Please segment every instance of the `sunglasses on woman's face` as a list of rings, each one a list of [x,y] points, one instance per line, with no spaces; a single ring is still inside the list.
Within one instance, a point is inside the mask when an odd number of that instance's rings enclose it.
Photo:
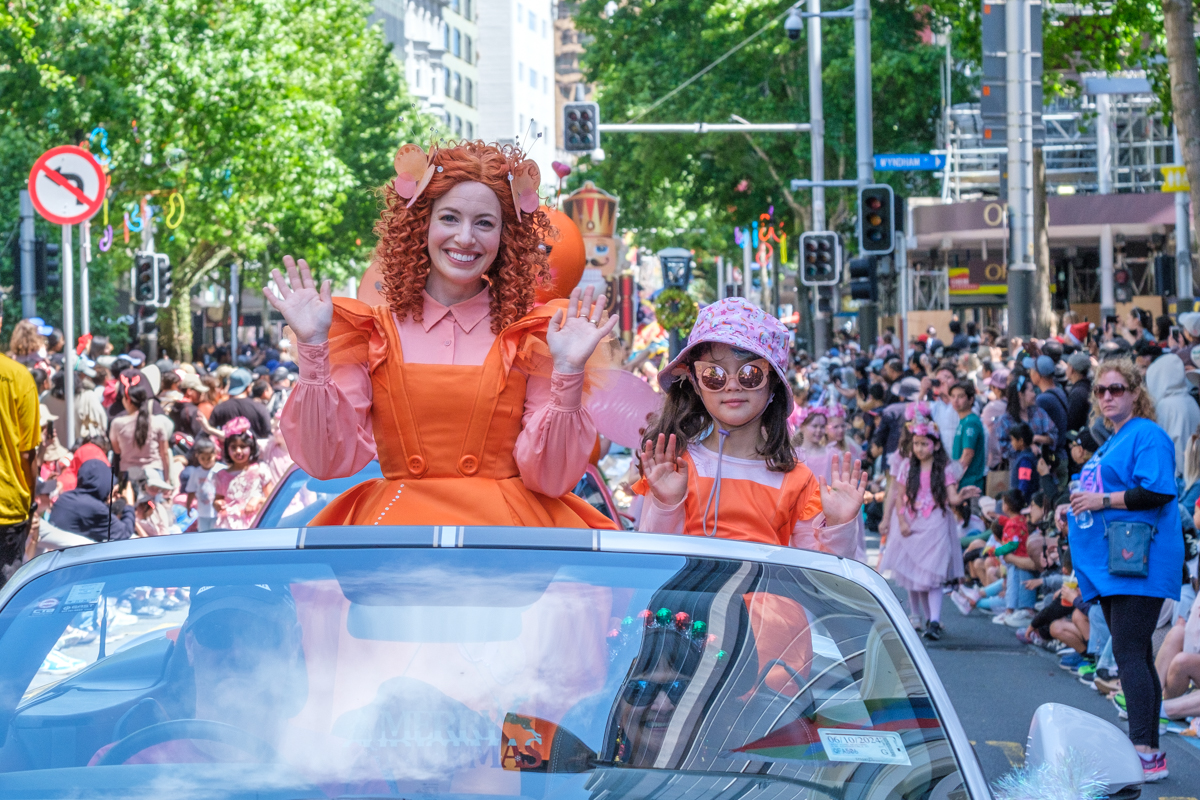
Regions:
[[[1118,383],[1119,384],[1101,385],[1094,386],[1094,393],[1097,398],[1102,398],[1106,392],[1113,398],[1120,398],[1128,391],[1128,387]]]
[[[672,705],[677,706],[690,681],[685,679],[678,679],[667,683],[661,683],[644,680],[632,680],[627,682],[623,689],[623,699],[627,704],[637,707],[644,707],[652,704],[660,692],[665,692]]]
[[[729,379],[729,374],[722,366],[710,362],[696,361],[694,368],[696,377],[704,388],[713,391],[719,391],[725,388]],[[741,365],[736,373],[737,380],[741,387],[748,390],[755,390],[765,385],[768,367],[765,360],[760,359]]]

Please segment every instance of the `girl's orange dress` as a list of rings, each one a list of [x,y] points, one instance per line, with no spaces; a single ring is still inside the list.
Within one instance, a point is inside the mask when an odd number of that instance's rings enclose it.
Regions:
[[[514,452],[522,426],[527,387],[544,346],[545,329],[554,309],[540,307],[496,336],[481,366],[406,363],[396,322],[389,307],[338,298],[329,339],[329,365],[365,364],[369,375],[370,402],[366,433],[342,407],[335,412],[319,403],[303,401],[303,392],[293,392],[284,413],[283,428],[290,450],[310,473],[323,478],[342,477],[326,473],[318,462],[321,446],[305,439],[328,440],[330,426],[336,426],[341,437],[372,436],[384,478],[371,480],[345,491],[317,515],[312,525],[506,525],[585,528],[615,528],[615,523],[570,492],[554,498],[530,489],[523,480]],[[572,487],[586,467],[586,452],[580,463],[542,466],[580,474],[566,477]],[[351,474],[365,465],[360,454],[352,469],[344,457],[332,471]],[[328,376],[308,376],[309,383],[329,380]],[[550,381],[562,383],[565,377],[554,374]]]

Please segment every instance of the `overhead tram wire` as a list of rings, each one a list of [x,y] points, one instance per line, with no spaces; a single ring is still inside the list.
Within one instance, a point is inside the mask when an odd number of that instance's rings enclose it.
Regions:
[[[805,4],[808,0],[800,0],[800,2],[791,4],[781,13],[753,34],[726,52],[711,63],[632,118],[628,119],[626,123],[632,123],[637,121],[695,82],[724,61],[777,24],[793,10]]]

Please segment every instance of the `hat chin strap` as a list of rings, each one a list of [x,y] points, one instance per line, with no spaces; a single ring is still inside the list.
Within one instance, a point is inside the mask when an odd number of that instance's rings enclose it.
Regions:
[[[702,533],[707,537],[715,536],[719,525],[720,495],[722,475],[723,450],[726,439],[730,434],[729,430],[718,428],[719,437],[718,458],[713,487],[710,492],[702,518]],[[707,516],[715,495],[716,507],[714,519],[714,528],[710,534],[707,529]]]

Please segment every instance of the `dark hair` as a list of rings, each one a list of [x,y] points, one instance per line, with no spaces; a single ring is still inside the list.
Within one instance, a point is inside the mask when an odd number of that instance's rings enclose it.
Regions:
[[[204,438],[200,438],[195,441],[192,451],[193,454],[214,453],[216,452],[216,447],[212,440],[206,437]]]
[[[1033,493],[1030,500],[1031,505],[1037,506],[1039,508],[1046,510],[1046,502],[1045,493],[1038,491]]]
[[[998,538],[1001,538],[1003,535],[1003,524],[996,520],[991,524],[990,529],[991,533]]]
[[[45,370],[37,367],[34,367],[29,369],[38,391],[40,393],[47,378],[47,374]]]
[[[1022,419],[1021,414],[1020,395],[1029,384],[1028,375],[1023,371],[1013,371],[1009,377],[1006,392],[1006,409],[1008,416],[1017,421]]]
[[[678,449],[702,434],[714,422],[690,379],[682,378],[674,381],[666,393],[663,410],[653,421],[644,435],[643,442],[656,441],[659,434],[675,435]],[[783,385],[774,371],[769,370],[769,389],[773,395],[762,415],[761,422],[766,433],[766,442],[759,454],[765,456],[768,470],[776,472],[791,472],[796,466],[795,454],[790,442],[787,423],[787,386]],[[690,350],[683,362],[690,374],[694,370],[694,362],[707,356],[710,348],[706,343]]]
[[[948,325],[950,333],[957,335],[961,332],[962,328],[961,322],[957,320],[951,320]]]
[[[1150,330],[1152,323],[1152,314],[1147,310],[1136,306],[1130,309],[1137,318],[1140,325],[1144,330]]]
[[[948,393],[956,389],[962,390],[969,399],[973,400],[976,395],[976,389],[973,382],[964,380],[952,384],[948,391]]]
[[[127,389],[126,396],[128,400],[137,410],[137,419],[134,431],[134,440],[139,447],[145,446],[149,434],[153,400],[153,394],[147,380],[143,378]]]
[[[1020,513],[1024,505],[1024,496],[1019,490],[1011,489],[1003,493],[1002,498],[1003,504],[1014,510],[1014,513]]]
[[[256,400],[265,396],[270,387],[269,382],[263,378],[259,378],[252,383],[250,390],[250,398]]]
[[[873,383],[868,386],[867,392],[869,397],[877,401],[882,402],[885,398],[886,394],[884,386],[879,383]]]
[[[100,356],[104,355],[109,343],[109,337],[102,335],[94,335],[89,346],[88,353],[90,358],[94,360]]]
[[[967,322],[966,327],[967,332],[968,336],[973,336],[977,335],[977,324],[972,320]]]
[[[181,378],[177,373],[172,370],[161,372],[160,385],[160,391],[164,392],[177,389],[181,384]]]
[[[1032,429],[1027,423],[1019,422],[1010,427],[1008,435],[1010,439],[1016,439],[1021,442],[1027,447],[1032,446],[1034,435]]]
[[[948,510],[948,495],[946,487],[945,475],[949,460],[938,436],[934,434],[928,436],[934,447],[930,476],[930,489],[935,503],[938,508],[944,511]],[[906,482],[905,495],[909,508],[915,511],[917,498],[920,488],[921,463],[914,453],[910,458],[909,469]]]
[[[98,447],[107,454],[111,447],[109,439],[103,434],[95,434],[76,440],[71,449],[74,453],[81,447],[87,444],[92,444]]]
[[[259,456],[259,451],[257,442],[251,430],[246,432],[225,437],[222,454],[225,461],[232,465],[233,463],[229,453],[230,444],[239,443],[248,445],[251,451],[248,463],[257,463]]]

